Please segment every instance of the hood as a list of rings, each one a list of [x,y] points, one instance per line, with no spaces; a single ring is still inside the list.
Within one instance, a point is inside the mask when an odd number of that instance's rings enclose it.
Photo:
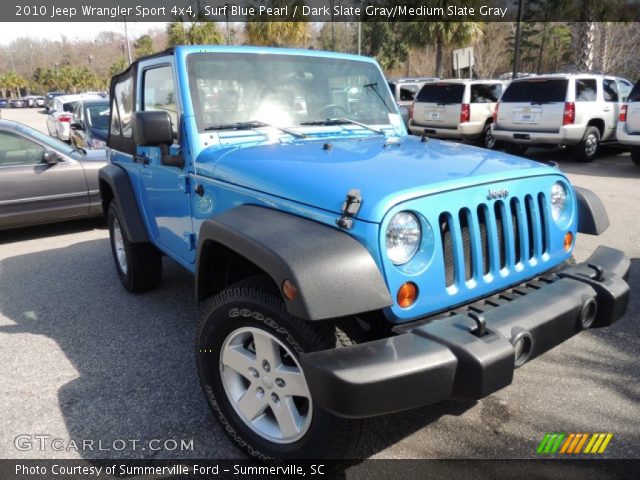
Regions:
[[[461,144],[432,140],[421,142],[419,137],[409,136],[393,142],[381,135],[355,139],[323,140],[303,140],[294,142],[252,146],[236,146],[220,150],[209,149],[202,152],[198,158],[199,174],[333,212],[339,213],[349,189],[357,189],[361,191],[362,205],[356,218],[372,222],[380,222],[385,213],[396,204],[417,197],[466,186],[558,172],[558,170],[540,163],[502,153]]]

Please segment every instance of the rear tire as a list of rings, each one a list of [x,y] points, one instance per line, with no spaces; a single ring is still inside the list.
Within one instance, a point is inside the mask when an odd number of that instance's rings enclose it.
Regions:
[[[508,153],[512,155],[521,156],[526,152],[528,147],[525,145],[508,142],[507,144],[506,142],[505,149],[506,153]]]
[[[497,146],[497,142],[495,138],[492,133],[491,123],[487,123],[484,128],[481,135],[478,140],[478,146],[482,147],[489,150],[494,150]]]
[[[108,225],[110,236],[110,242],[117,273],[123,285],[129,292],[136,293],[150,290],[155,288],[159,285],[162,275],[162,255],[154,246],[147,242],[141,243],[131,243],[122,224],[120,213],[116,204],[113,200],[108,207]]]
[[[288,313],[277,289],[267,276],[258,276],[236,283],[215,296],[204,301],[200,313],[196,346],[196,358],[201,385],[211,409],[224,430],[239,448],[251,457],[263,461],[278,459],[348,458],[359,442],[364,421],[340,418],[322,409],[314,403],[298,359],[300,354],[347,345],[352,342],[348,336],[329,322],[307,322]]]
[[[635,147],[631,149],[631,158],[634,163],[639,166],[640,166],[640,147]]]
[[[591,162],[596,158],[600,145],[600,132],[596,126],[588,126],[583,137],[579,144],[572,149],[574,157],[581,162]]]

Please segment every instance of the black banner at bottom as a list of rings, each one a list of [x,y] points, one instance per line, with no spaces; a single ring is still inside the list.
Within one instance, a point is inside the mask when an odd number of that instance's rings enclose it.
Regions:
[[[353,479],[412,479],[453,479],[457,480],[542,479],[584,480],[589,479],[606,480],[636,478],[640,467],[640,460],[615,460],[611,459],[593,460],[410,460],[372,460],[281,462],[272,465],[255,463],[249,460],[166,460],[35,460],[5,459],[0,461],[0,480],[109,480],[130,479],[145,480],[266,479],[270,478]]]

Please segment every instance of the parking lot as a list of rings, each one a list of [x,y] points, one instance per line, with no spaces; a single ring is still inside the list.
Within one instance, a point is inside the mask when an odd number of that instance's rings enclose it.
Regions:
[[[192,277],[166,257],[164,279],[160,289],[145,295],[128,295],[120,285],[113,264],[105,225],[100,219],[4,232],[0,233],[0,400],[4,430],[0,440],[1,458],[236,458],[241,456],[212,417],[198,382],[193,352],[196,314]],[[595,191],[605,203],[612,226],[600,237],[579,236],[575,257],[583,261],[600,243],[624,250],[632,261],[630,281],[633,292],[627,315],[610,328],[584,332],[516,371],[513,385],[475,403],[446,402],[413,411],[372,419],[358,456],[366,458],[536,458],[535,449],[546,432],[612,432],[614,436],[605,454],[608,458],[636,458],[640,449],[640,325],[640,297],[636,294],[640,283],[640,169],[631,162],[629,154],[608,148],[593,164],[576,163],[561,150],[531,150],[530,158],[556,161],[574,184]],[[17,449],[14,440],[17,436],[41,434],[62,440],[63,447],[72,441],[94,440],[94,448],[78,452],[72,448],[40,450],[38,441],[30,448]],[[46,132],[45,115],[36,109],[3,110],[1,117],[21,121]],[[193,440],[193,449],[143,450],[146,440]],[[141,439],[140,449],[111,449],[116,439]]]

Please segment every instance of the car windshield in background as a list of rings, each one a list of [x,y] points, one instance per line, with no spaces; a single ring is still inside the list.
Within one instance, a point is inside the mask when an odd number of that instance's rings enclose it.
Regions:
[[[462,103],[465,86],[461,84],[436,83],[434,84],[428,84],[423,87],[418,94],[416,101],[421,103],[452,104]]]
[[[628,102],[640,102],[640,81],[635,84],[628,97]]]
[[[399,95],[401,101],[413,101],[415,98],[415,96],[419,90],[419,86],[416,84],[411,84],[407,85],[401,85]]]
[[[501,102],[506,103],[528,103],[537,104],[565,102],[568,83],[568,79],[530,79],[532,80],[514,82],[509,85],[501,98]]]
[[[109,103],[88,106],[86,109],[86,115],[88,127],[89,126],[96,129],[106,130],[109,128],[110,116]]]
[[[189,80],[194,109],[199,130],[218,129],[225,125],[259,121],[281,127],[293,127],[309,124],[320,124],[324,121],[337,118],[350,120],[369,125],[390,125],[389,113],[396,111],[383,77],[375,64],[360,61],[291,55],[214,53],[195,53],[188,56]]]
[[[72,113],[77,102],[69,102],[63,104],[63,111],[66,112]]]

